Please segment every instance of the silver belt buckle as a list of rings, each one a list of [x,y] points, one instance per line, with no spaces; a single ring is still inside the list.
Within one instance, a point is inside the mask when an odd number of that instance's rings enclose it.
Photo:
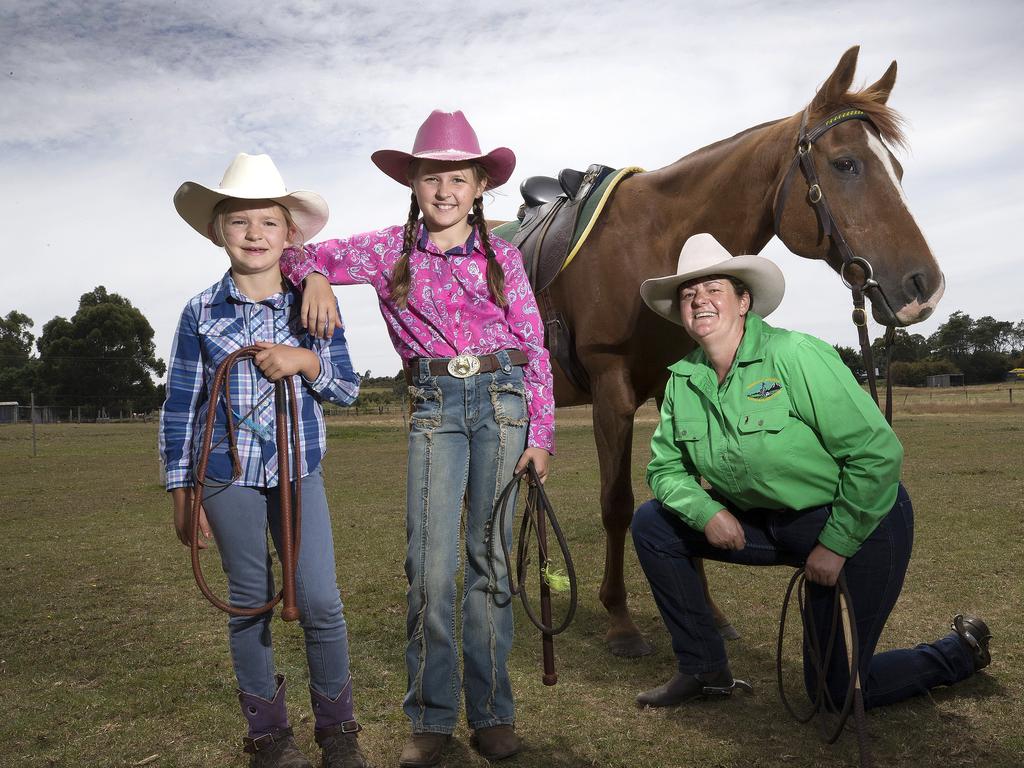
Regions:
[[[447,365],[448,372],[451,376],[462,379],[467,378],[479,372],[481,365],[480,360],[477,356],[468,354],[462,354],[450,359]]]

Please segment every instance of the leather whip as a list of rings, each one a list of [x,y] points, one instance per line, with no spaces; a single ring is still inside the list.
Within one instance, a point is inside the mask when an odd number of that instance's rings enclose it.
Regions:
[[[241,466],[238,454],[233,411],[231,406],[230,371],[239,360],[253,358],[261,349],[256,346],[248,346],[233,352],[219,365],[210,388],[210,399],[196,473],[196,485],[192,497],[190,547],[193,572],[200,591],[216,607],[234,616],[256,616],[272,610],[283,598],[282,620],[294,621],[300,616],[296,605],[295,570],[300,544],[301,500],[301,480],[292,483],[289,458],[289,423],[291,427],[292,449],[297,468],[301,451],[298,411],[292,377],[287,377],[275,383],[275,401],[276,445],[278,461],[278,481],[281,521],[281,560],[284,586],[275,597],[261,607],[243,608],[233,606],[217,597],[207,584],[200,565],[198,539],[199,519],[218,404],[223,394],[227,419],[226,435],[233,468],[231,483],[241,477]]]

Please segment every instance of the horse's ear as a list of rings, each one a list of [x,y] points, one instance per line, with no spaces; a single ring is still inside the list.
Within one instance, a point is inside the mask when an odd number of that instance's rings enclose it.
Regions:
[[[897,62],[894,60],[880,79],[866,89],[866,93],[872,100],[882,104],[886,103],[890,95],[896,79],[897,69]]]
[[[853,46],[844,53],[832,74],[827,78],[818,91],[811,103],[811,111],[822,110],[829,105],[841,103],[843,97],[848,91],[853,80],[860,46]]]

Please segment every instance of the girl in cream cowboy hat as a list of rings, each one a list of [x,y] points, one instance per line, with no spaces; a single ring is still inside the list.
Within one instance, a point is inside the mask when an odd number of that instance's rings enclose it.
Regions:
[[[483,154],[475,133],[463,113],[434,111],[419,128],[412,151],[380,150],[371,157],[380,170],[412,192],[405,223],[377,231],[286,251],[281,270],[296,285],[306,279],[303,309],[308,329],[334,328],[337,316],[328,283],[373,285],[395,348],[403,360],[413,402],[408,455],[407,517],[408,639],[406,654],[408,688],[403,706],[413,728],[399,761],[408,768],[436,765],[457,724],[461,687],[474,748],[490,760],[510,757],[523,747],[514,729],[515,710],[507,664],[512,641],[512,614],[508,577],[498,543],[484,535],[497,497],[514,472],[532,462],[543,479],[553,447],[552,376],[539,313],[517,249],[487,231],[482,194],[508,180],[516,163],[512,151],[502,147]],[[454,626],[462,501],[467,498],[461,684]]]
[[[666,683],[638,695],[639,706],[670,707],[710,695],[731,693],[736,685],[692,558],[708,558],[740,565],[802,565],[808,581],[806,631],[816,636],[816,644],[805,643],[805,682],[812,698],[820,694],[810,647],[829,648],[834,586],[843,571],[851,595],[865,708],[893,703],[966,678],[989,663],[989,631],[984,621],[970,615],[955,615],[949,634],[933,643],[875,654],[875,646],[900,592],[911,553],[914,520],[911,500],[901,481],[902,446],[880,412],[830,345],[810,335],[774,328],[762,320],[781,303],[785,284],[780,270],[769,260],[753,255],[732,256],[708,233],[693,235],[683,246],[676,275],[645,281],[640,291],[650,309],[684,327],[698,348],[671,367],[646,478],[655,497],[637,509],[630,528],[635,548],[672,641],[678,669]],[[839,633],[838,649],[821,672],[832,702],[844,702],[851,675]]]
[[[226,251],[231,266],[223,278],[191,299],[183,310],[173,342],[167,382],[167,398],[161,413],[160,446],[166,469],[166,487],[172,494],[176,532],[186,546],[193,536],[216,537],[233,607],[259,607],[274,596],[266,530],[279,540],[281,512],[277,493],[266,493],[278,483],[278,460],[294,462],[303,502],[296,583],[307,656],[316,735],[325,768],[363,768],[368,765],[357,743],[358,725],[354,716],[347,633],[336,579],[330,520],[320,466],[326,445],[321,398],[346,406],[358,396],[359,380],[351,365],[344,335],[339,327],[324,341],[293,330],[300,296],[283,282],[278,265],[282,250],[317,234],[327,221],[327,205],[316,192],[289,191],[269,156],[239,154],[227,169],[219,187],[209,188],[194,182],[183,183],[173,197],[176,210],[193,229]],[[311,768],[311,762],[297,749],[286,713],[284,676],[275,675],[269,614],[228,619],[229,639],[241,710],[249,726],[243,749],[251,755],[250,767]],[[244,359],[230,372],[232,406],[241,422],[236,439],[242,472],[235,477],[226,444],[211,452],[203,489],[195,487],[198,440],[193,440],[209,409],[209,386],[217,367],[230,353],[254,343],[262,349],[254,359]],[[294,379],[301,456],[278,457],[275,442],[274,382],[286,377]],[[194,493],[204,494],[199,532],[190,530],[189,511]],[[219,407],[216,427],[223,433],[228,427],[226,415]]]

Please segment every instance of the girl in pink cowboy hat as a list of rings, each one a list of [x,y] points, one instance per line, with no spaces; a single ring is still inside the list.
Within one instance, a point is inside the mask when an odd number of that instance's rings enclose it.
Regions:
[[[503,147],[482,154],[476,134],[462,113],[434,111],[419,129],[411,153],[384,149],[371,155],[376,167],[412,191],[406,223],[377,231],[286,251],[281,261],[282,273],[295,284],[306,281],[302,312],[307,328],[327,334],[337,325],[336,302],[328,283],[373,285],[395,348],[402,358],[413,401],[408,457],[406,573],[409,580],[407,634],[408,689],[403,705],[413,729],[399,763],[408,768],[437,765],[457,723],[460,687],[464,692],[472,746],[490,761],[518,753],[523,745],[514,731],[515,709],[507,667],[513,632],[508,579],[498,541],[489,541],[484,534],[498,495],[514,473],[532,461],[543,481],[554,442],[552,376],[540,316],[517,249],[487,232],[482,193],[507,181],[516,163],[513,152]],[[455,590],[463,499],[466,503],[466,560],[463,596],[463,672],[461,685],[455,633]]]

